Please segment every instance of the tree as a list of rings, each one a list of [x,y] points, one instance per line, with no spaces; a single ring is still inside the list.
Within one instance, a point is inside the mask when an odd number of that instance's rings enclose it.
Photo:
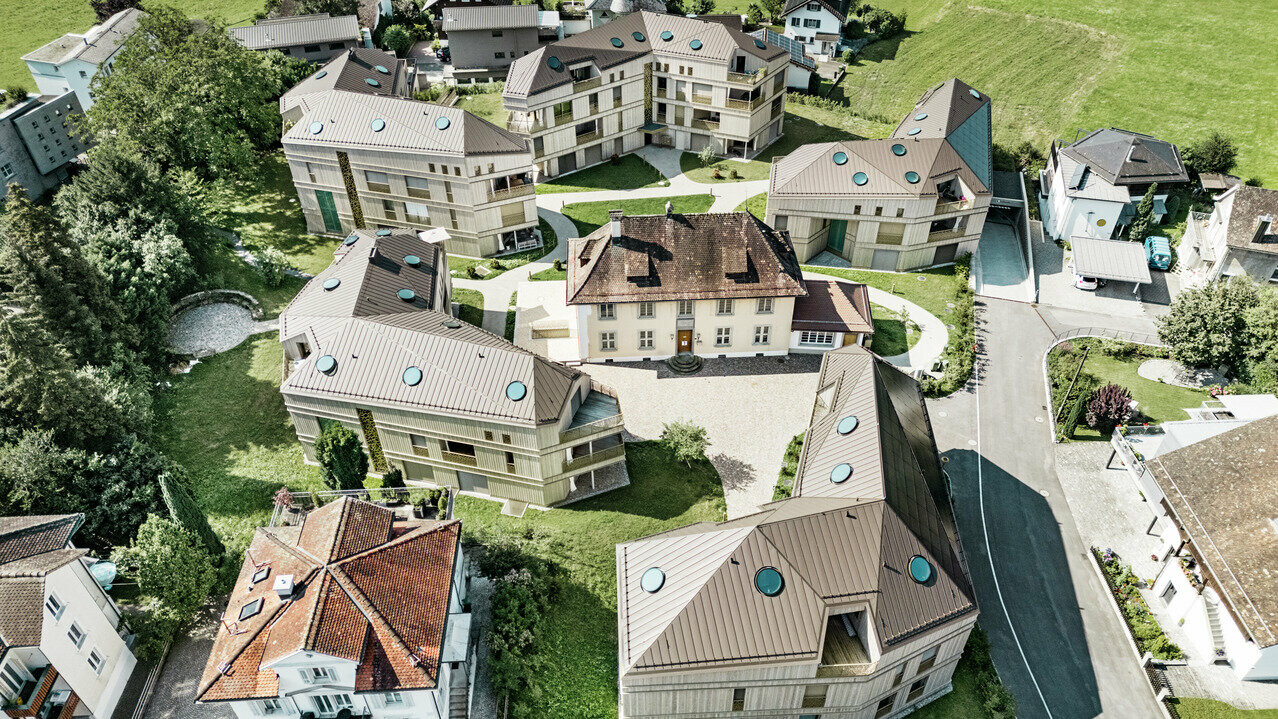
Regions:
[[[359,0],[303,0],[299,3],[297,15],[304,14],[327,13],[332,16],[357,15],[359,8]]]
[[[766,17],[770,20],[774,21],[781,17],[784,5],[784,0],[761,0],[761,5]]]
[[[1117,426],[1129,420],[1133,413],[1131,406],[1132,396],[1127,389],[1114,383],[1109,383],[1096,390],[1087,404],[1086,419],[1088,426],[1099,430],[1103,437],[1112,433]]]
[[[751,3],[747,9],[747,19],[750,25],[755,26],[763,24],[765,17],[765,12],[761,6],[757,3]]]
[[[412,45],[413,41],[413,37],[411,33],[405,26],[396,24],[391,26],[386,29],[382,36],[382,45],[388,50],[402,57],[408,52]]]
[[[25,101],[28,97],[29,93],[25,86],[19,85],[13,85],[3,89],[3,95],[0,99],[0,111],[9,109]]]
[[[1152,183],[1138,205],[1131,225],[1129,229],[1129,240],[1137,242],[1144,242],[1154,224],[1153,208],[1157,189],[1157,183]]]
[[[99,22],[105,21],[117,13],[132,8],[141,8],[141,4],[139,0],[88,0],[94,11],[96,18]]]
[[[159,475],[159,485],[162,498],[172,520],[198,538],[211,557],[220,558],[225,552],[224,546],[210,525],[204,512],[199,508],[187,487],[176,472],[166,472]]]
[[[180,626],[192,617],[205,600],[216,576],[210,557],[196,537],[174,521],[152,514],[140,527],[134,540],[128,547],[119,547],[112,554],[112,560],[134,573],[141,591],[158,599],[162,605],[173,613],[176,625]]]
[[[698,152],[697,155],[699,161],[703,167],[708,167],[718,159],[713,146],[707,145]]]
[[[99,142],[124,140],[147,150],[147,155],[164,170],[190,170],[206,178],[234,175],[252,166],[257,152],[274,144],[279,136],[277,99],[283,85],[268,59],[231,39],[221,21],[207,20],[196,23],[175,8],[156,5],[140,18],[138,29],[124,42],[110,74],[98,73],[90,85],[96,102],[86,113],[86,128]]]
[[[907,17],[905,12],[896,13],[880,8],[872,8],[865,11],[863,19],[864,27],[880,39],[889,39],[904,30]]]
[[[1237,144],[1229,137],[1218,131],[1213,131],[1205,137],[1191,144],[1184,153],[1185,162],[1197,173],[1228,173],[1233,169],[1236,163],[1238,152]]]
[[[1247,340],[1245,310],[1258,304],[1259,293],[1255,283],[1245,276],[1216,282],[1182,291],[1173,302],[1169,313],[1157,320],[1159,338],[1170,347],[1171,358],[1190,367],[1215,367],[1226,365],[1237,367],[1244,356]]]
[[[663,424],[663,430],[660,438],[662,443],[673,455],[675,459],[689,467],[695,462],[705,459],[705,451],[709,444],[705,428],[686,421],[676,421]]]
[[[331,423],[321,431],[314,444],[315,457],[320,466],[324,483],[331,489],[349,490],[363,488],[368,469],[369,462],[358,437],[351,429],[336,423]]]
[[[273,75],[278,79],[281,84],[280,90],[281,94],[291,89],[300,82],[315,72],[315,66],[310,62],[300,57],[285,55],[275,49],[261,53]]]

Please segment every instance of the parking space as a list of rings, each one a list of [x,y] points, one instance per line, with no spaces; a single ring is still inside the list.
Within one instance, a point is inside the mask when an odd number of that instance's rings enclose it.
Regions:
[[[1171,301],[1180,290],[1178,278],[1171,273],[1151,270],[1152,283],[1141,287],[1139,293],[1133,293],[1133,284],[1124,282],[1108,282],[1105,286],[1089,291],[1075,287],[1069,254],[1049,238],[1034,246],[1035,269],[1038,275],[1038,304],[1118,317],[1156,317],[1167,313]]]

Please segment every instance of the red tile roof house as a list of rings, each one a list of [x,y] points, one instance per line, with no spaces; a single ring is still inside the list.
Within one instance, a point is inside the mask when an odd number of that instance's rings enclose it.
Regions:
[[[471,670],[470,615],[462,611],[466,591],[460,520],[396,520],[392,510],[345,496],[308,514],[300,527],[259,527],[250,545],[195,696],[197,703],[227,702],[239,718],[311,714],[315,717],[356,716],[446,719],[468,716],[469,674]]]

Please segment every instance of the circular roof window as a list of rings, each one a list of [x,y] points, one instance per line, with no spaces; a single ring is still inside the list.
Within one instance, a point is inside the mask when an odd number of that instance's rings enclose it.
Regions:
[[[979,92],[974,89],[969,89],[969,93],[975,98],[977,99],[981,99],[981,96]]]
[[[377,118],[370,122],[370,128],[375,132],[380,132],[385,128],[386,124],[384,120],[380,118]]]
[[[527,393],[527,387],[523,382],[515,380],[509,383],[506,389],[506,396],[513,401],[519,401],[525,398]]]
[[[664,584],[665,576],[664,572],[658,567],[651,567],[642,574],[640,582],[640,587],[646,592],[651,593],[655,593],[661,589]]]
[[[419,367],[411,366],[406,368],[402,375],[402,379],[405,384],[409,386],[416,386],[423,380],[423,374]]]
[[[631,34],[634,40],[641,42],[645,41],[646,39],[645,35],[641,32],[636,31]]]
[[[668,31],[663,31],[660,35],[661,39],[665,41],[671,41],[674,37],[672,32],[667,30]]]
[[[858,171],[853,176],[853,181],[857,186],[862,186],[868,183],[868,176],[866,173]]]
[[[904,145],[900,144],[893,144],[891,148],[894,155],[899,156],[903,156],[907,154],[907,149]]]
[[[328,74],[326,70],[320,70],[319,72],[315,74],[314,78],[319,79],[324,77]]]
[[[446,117],[440,117],[436,119],[434,124],[437,129],[442,131],[448,129],[451,124],[450,120]]]
[[[764,567],[757,572],[755,576],[755,585],[757,590],[762,594],[769,597],[774,597],[779,595],[784,589],[784,580],[780,572],[776,569],[772,567]]]
[[[382,228],[377,230],[375,234],[382,237],[390,235],[392,231],[386,228]]]
[[[853,470],[850,464],[846,463],[840,463],[831,470],[830,477],[830,481],[836,484],[840,484],[850,478]]]
[[[609,40],[613,46],[617,48],[622,48],[624,45],[623,41],[617,37],[613,37]]]
[[[353,244],[357,242],[359,238],[357,234],[352,233],[343,240],[343,244],[348,246]]]
[[[397,295],[401,300],[408,302],[412,302],[416,296],[413,290],[405,288],[398,290]]]
[[[316,360],[315,365],[316,370],[327,375],[331,375],[337,369],[337,363],[335,358],[330,355],[323,355]]]
[[[911,184],[916,184],[920,181],[920,177],[918,173],[913,171],[907,171],[905,174],[905,179]]]
[[[373,78],[366,78],[365,82],[370,86],[375,87],[380,87],[380,82]]]
[[[912,136],[918,135],[921,131],[921,128],[915,127],[908,130],[907,135]]]
[[[703,46],[702,42],[698,39],[694,39],[690,41],[689,46],[694,51],[700,50]]]
[[[834,164],[841,166],[847,163],[848,157],[846,153],[840,151],[835,153],[832,157]]]
[[[460,321],[459,321],[454,318],[447,318],[441,323],[445,328],[452,329],[460,329],[462,325]]]
[[[840,435],[845,435],[849,434],[856,429],[859,423],[858,417],[854,415],[850,415],[840,420],[837,426],[837,430]]]
[[[917,121],[920,121],[925,119],[929,116],[928,115],[927,113],[919,113],[913,118]]]
[[[389,74],[389,69],[384,66],[380,65],[376,65],[375,68],[379,73],[385,74]]]
[[[322,122],[317,121],[313,121],[308,127],[310,134],[317,135],[321,133],[324,127]]]
[[[932,564],[925,558],[916,554],[910,559],[908,567],[911,578],[917,583],[924,584],[928,582],[932,579],[934,572]]]
[[[421,260],[418,256],[414,255],[407,255],[403,258],[406,265],[413,267],[417,267],[421,264]]]
[[[323,290],[330,291],[337,288],[341,282],[339,278],[333,277],[335,278],[330,278],[324,281],[323,286]]]
[[[766,44],[763,40],[755,39],[754,43],[758,49],[766,49]]]
[[[547,65],[553,70],[558,71],[562,71],[563,67],[563,63],[558,57],[554,56],[550,56],[547,61]]]

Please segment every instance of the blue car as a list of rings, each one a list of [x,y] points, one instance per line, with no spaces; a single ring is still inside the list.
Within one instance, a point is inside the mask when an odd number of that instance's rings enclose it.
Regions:
[[[1153,269],[1166,270],[1170,267],[1171,261],[1170,245],[1168,238],[1159,236],[1151,236],[1146,238],[1144,246],[1148,266]]]

